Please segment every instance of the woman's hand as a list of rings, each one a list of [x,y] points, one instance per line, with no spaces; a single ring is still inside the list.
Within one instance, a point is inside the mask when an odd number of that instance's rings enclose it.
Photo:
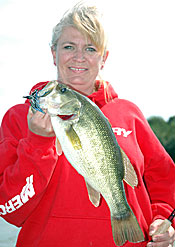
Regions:
[[[49,114],[47,112],[44,114],[38,111],[37,110],[34,114],[31,109],[30,107],[28,114],[27,119],[28,117],[28,126],[30,130],[31,131],[36,134],[41,136],[50,137],[55,136],[55,135],[51,122]]]
[[[152,236],[153,242],[149,242],[147,245],[147,247],[173,247],[173,244],[175,240],[175,230],[171,225],[169,228],[166,233],[153,236],[155,231],[162,222],[164,220],[158,219],[157,218],[150,226],[149,231],[149,235]]]

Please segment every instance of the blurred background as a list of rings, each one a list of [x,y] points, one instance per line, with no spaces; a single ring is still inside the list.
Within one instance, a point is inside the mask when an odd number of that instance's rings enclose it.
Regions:
[[[141,110],[149,122],[153,130],[170,155],[175,161],[175,106],[174,102],[175,82],[175,37],[174,33],[175,17],[175,0],[149,0],[145,1],[135,0],[131,0],[115,1],[111,0],[105,1],[97,0],[93,2],[99,6],[104,13],[104,20],[107,30],[109,38],[109,56],[102,74],[102,78],[110,81],[120,98],[125,98],[135,103]],[[71,0],[60,1],[56,0],[0,0],[0,101],[1,105],[0,110],[0,123],[4,114],[13,105],[24,102],[23,96],[28,94],[32,86],[38,82],[56,79],[56,69],[53,63],[49,45],[53,26],[57,24],[63,13],[77,1]],[[15,241],[18,231],[15,227],[9,225],[0,219],[0,247],[9,247],[14,246]]]

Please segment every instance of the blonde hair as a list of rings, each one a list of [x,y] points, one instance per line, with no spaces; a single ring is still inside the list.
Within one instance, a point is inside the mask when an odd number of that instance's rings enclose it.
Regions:
[[[92,5],[88,5],[82,2],[77,3],[72,9],[68,10],[63,16],[59,23],[54,27],[52,35],[51,46],[52,49],[55,50],[57,45],[58,40],[60,37],[64,28],[65,27],[72,26],[74,27],[82,33],[85,37],[86,38],[90,38],[90,39],[97,48],[98,52],[103,56],[105,54],[107,47],[107,38],[105,34],[102,19],[102,14],[98,11],[97,7]]]

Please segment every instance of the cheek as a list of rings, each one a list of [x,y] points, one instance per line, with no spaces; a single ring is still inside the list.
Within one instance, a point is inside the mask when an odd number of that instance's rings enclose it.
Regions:
[[[89,60],[91,60],[91,64],[97,68],[100,68],[102,64],[103,59],[102,58],[100,55],[97,55],[93,57]]]
[[[61,67],[67,67],[71,60],[71,56],[69,54],[65,54],[65,52],[63,55],[61,52],[57,58],[57,68],[58,66]]]
[[[64,64],[67,59],[67,55],[65,53],[58,49],[56,55],[56,59],[57,65],[61,65]]]
[[[99,58],[97,59],[93,59],[91,62],[91,66],[94,71],[98,72],[101,68],[102,64],[102,60]]]

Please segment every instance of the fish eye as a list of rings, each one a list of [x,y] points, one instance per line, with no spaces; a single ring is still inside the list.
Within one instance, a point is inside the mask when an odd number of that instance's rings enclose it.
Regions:
[[[60,89],[61,93],[64,93],[68,90],[66,88],[62,88]]]

